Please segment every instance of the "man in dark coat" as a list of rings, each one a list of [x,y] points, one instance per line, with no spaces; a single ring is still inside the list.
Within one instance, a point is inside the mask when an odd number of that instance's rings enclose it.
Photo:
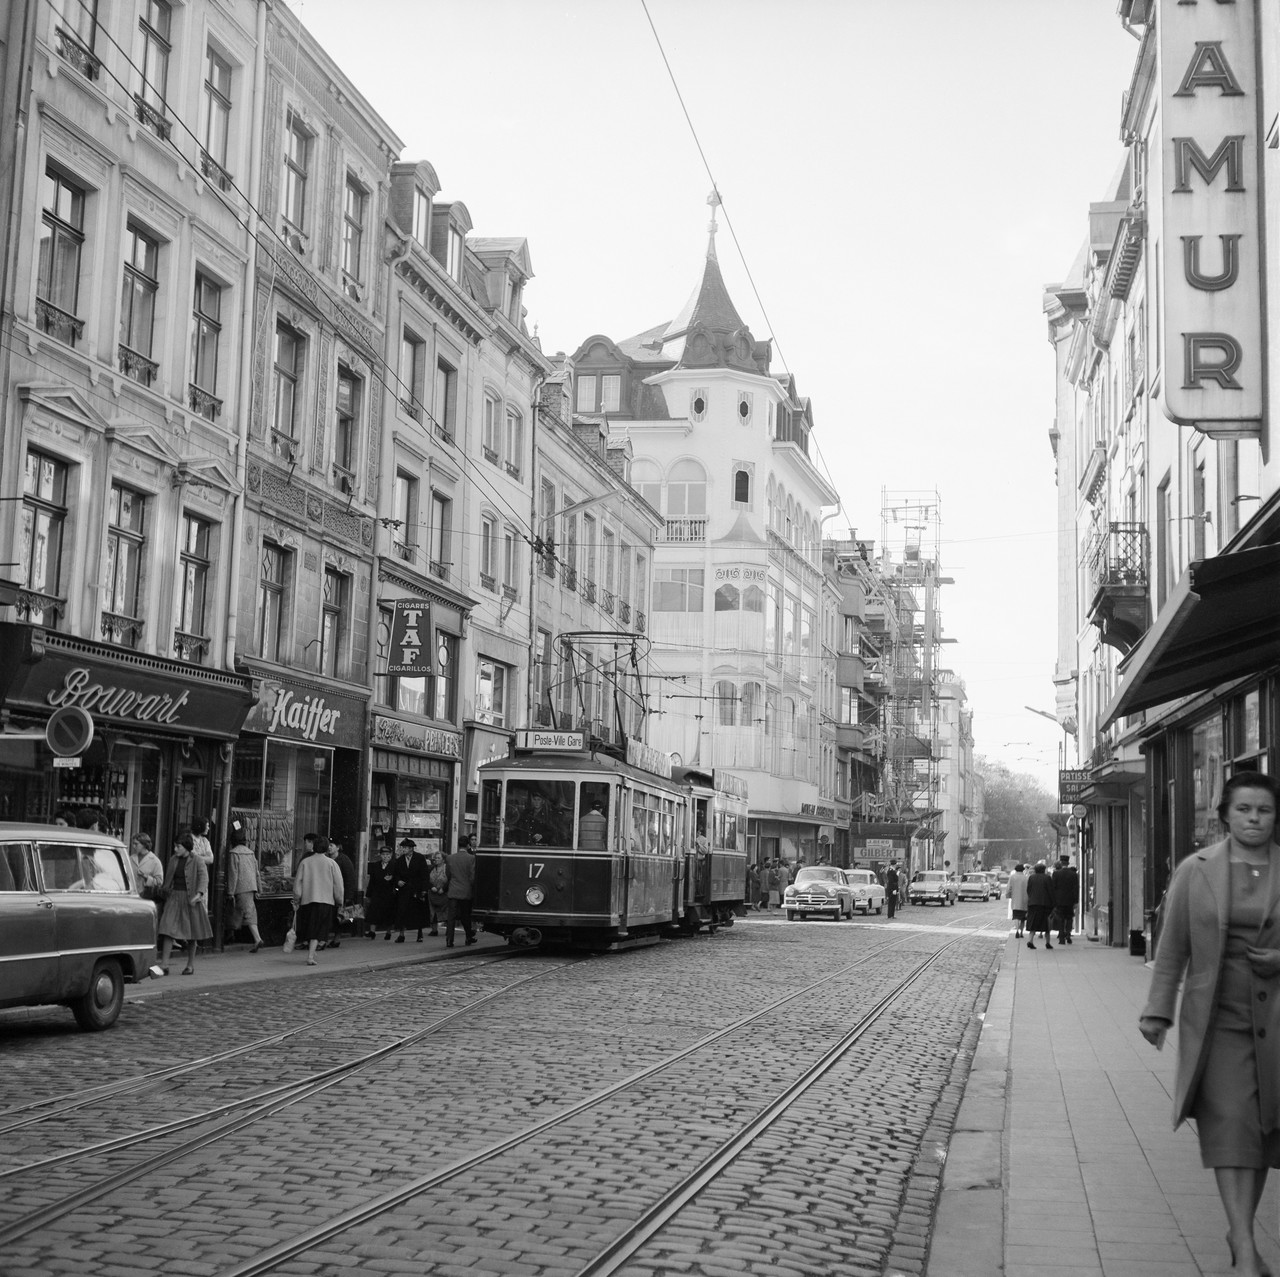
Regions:
[[[1046,949],[1053,949],[1050,939],[1050,918],[1054,904],[1053,881],[1047,873],[1045,863],[1040,860],[1027,880],[1027,921],[1028,949],[1035,949],[1034,937],[1041,932],[1044,936]]]
[[[885,890],[885,901],[887,908],[887,916],[891,919],[895,916],[899,899],[900,877],[896,862],[891,862],[885,874],[884,884]]]
[[[1079,899],[1079,882],[1077,869],[1070,864],[1069,856],[1061,855],[1052,879],[1054,910],[1057,916],[1058,936],[1059,943],[1071,944],[1075,910]]]
[[[446,864],[448,879],[447,886],[446,947],[454,947],[456,924],[460,921],[464,929],[466,946],[476,943],[472,919],[472,906],[475,877],[475,857],[471,850],[469,837],[464,836],[460,840],[458,850],[447,858]]]

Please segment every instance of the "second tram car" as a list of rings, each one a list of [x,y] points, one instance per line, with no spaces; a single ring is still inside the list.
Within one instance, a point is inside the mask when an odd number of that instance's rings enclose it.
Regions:
[[[729,925],[746,911],[746,785],[737,777],[672,767],[669,755],[630,740],[625,755],[578,732],[534,730],[517,732],[514,755],[481,765],[474,918],[489,932],[504,935],[516,946],[562,943],[591,948],[619,948],[656,941],[660,937]]]

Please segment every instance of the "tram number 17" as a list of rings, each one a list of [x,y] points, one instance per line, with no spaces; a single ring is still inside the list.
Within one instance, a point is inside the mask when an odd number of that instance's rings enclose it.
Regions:
[[[545,866],[544,863],[529,862],[529,879],[536,879],[540,877]]]

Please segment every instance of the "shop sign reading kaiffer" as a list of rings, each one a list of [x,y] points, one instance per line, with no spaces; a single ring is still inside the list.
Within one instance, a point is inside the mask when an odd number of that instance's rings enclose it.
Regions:
[[[360,725],[363,719],[364,705],[353,698],[336,695],[325,689],[285,683],[281,681],[263,680],[259,701],[245,721],[244,730],[263,734],[274,738],[318,745],[358,748],[362,745]]]
[[[1162,275],[1159,282],[1165,368],[1161,393],[1166,416],[1216,438],[1256,435],[1261,425],[1264,353],[1262,338],[1257,32],[1257,0],[1163,0],[1158,16],[1162,145]]]
[[[375,714],[372,719],[371,734],[373,743],[407,751],[458,759],[462,757],[462,734],[402,720],[385,715]]]

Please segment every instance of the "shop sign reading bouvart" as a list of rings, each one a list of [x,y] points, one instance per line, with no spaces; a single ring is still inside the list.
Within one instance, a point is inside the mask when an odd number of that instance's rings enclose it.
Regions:
[[[63,708],[83,709],[104,725],[150,729],[179,735],[235,739],[250,699],[249,682],[238,676],[190,667],[167,669],[157,657],[134,664],[130,654],[113,655],[84,650],[92,645],[77,640],[76,651],[58,651],[65,637],[46,633],[33,640],[31,627],[0,626],[0,666],[7,667],[6,706],[49,714]]]
[[[460,733],[434,728],[383,715],[374,715],[372,719],[371,735],[373,743],[413,752],[458,759],[462,758],[462,737]]]
[[[363,744],[361,727],[365,708],[364,703],[354,698],[335,694],[326,689],[287,683],[275,680],[263,680],[260,698],[245,721],[244,730],[263,734],[276,739],[296,741],[314,745],[359,748]]]

